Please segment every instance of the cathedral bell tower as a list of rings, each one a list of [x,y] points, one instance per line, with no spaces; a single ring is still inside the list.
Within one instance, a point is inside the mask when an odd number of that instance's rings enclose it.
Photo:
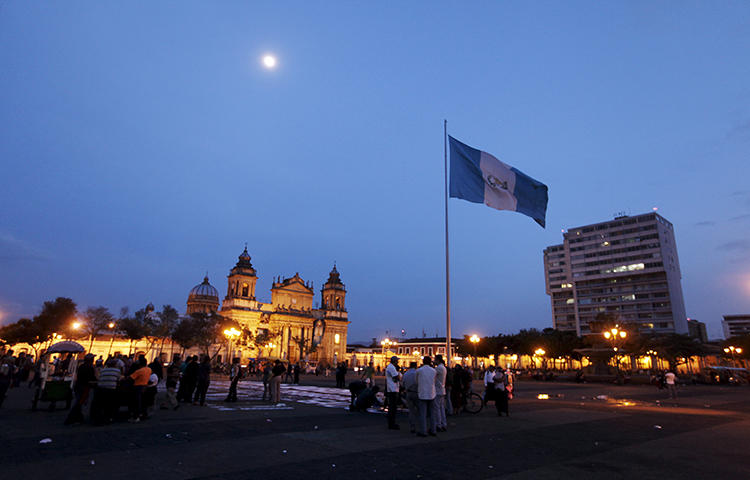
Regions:
[[[238,258],[237,264],[232,268],[228,277],[228,288],[225,300],[238,300],[255,301],[255,289],[257,280],[256,271],[250,262],[251,258],[247,250],[246,246],[244,250]]]
[[[339,272],[338,273],[335,263],[334,266],[330,273],[327,281],[324,285],[321,291],[322,297],[322,309],[328,313],[331,312],[346,312],[345,305],[345,300],[346,292],[345,285],[341,282]]]

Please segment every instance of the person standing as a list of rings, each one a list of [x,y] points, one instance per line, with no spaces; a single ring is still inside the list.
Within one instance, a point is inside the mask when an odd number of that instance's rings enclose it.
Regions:
[[[292,383],[293,381],[293,366],[291,362],[287,365],[286,373],[284,381],[286,383]]]
[[[419,414],[419,401],[417,377],[417,362],[410,362],[409,369],[403,374],[402,384],[404,388],[406,397],[406,401],[409,412],[408,416],[411,434],[416,432]]]
[[[272,376],[270,380],[270,385],[271,403],[276,404],[280,402],[280,385],[282,381],[282,376],[286,371],[286,369],[282,363],[277,359],[273,368],[271,371]]]
[[[400,372],[398,370],[398,356],[392,356],[390,362],[385,371],[386,383],[386,397],[388,413],[387,415],[388,425],[389,429],[397,430],[401,428],[399,426],[396,422],[396,416],[399,400],[399,380],[401,376]]]
[[[195,390],[197,381],[199,366],[198,361],[198,356],[196,355],[190,357],[182,376],[181,387],[184,382],[184,388],[182,401],[189,403],[192,401],[193,394]]]
[[[117,393],[118,382],[122,375],[115,359],[110,357],[99,373],[99,376],[95,390],[91,410],[91,421],[96,425],[100,425],[113,422],[116,413],[119,408]]]
[[[203,406],[205,405],[205,400],[210,381],[210,375],[211,371],[210,358],[208,355],[204,355],[202,361],[199,365],[197,375],[197,386],[193,400],[193,404]]]
[[[502,368],[496,368],[493,380],[493,395],[498,416],[502,416],[502,413],[509,417],[508,404],[508,379]]]
[[[159,380],[160,381],[161,381],[164,375],[163,369],[163,365],[160,358],[154,358],[152,362],[148,365],[150,369],[151,367],[152,373],[156,374]]]
[[[336,384],[336,388],[342,388],[342,375],[341,377],[342,369],[342,365],[343,364],[339,363],[336,368],[335,371]]]
[[[299,385],[300,379],[301,366],[300,365],[298,361],[294,366],[293,371],[294,378],[293,381],[294,384]]]
[[[489,401],[493,400],[492,391],[494,384],[495,366],[489,366],[484,375],[484,384],[485,390],[483,400],[484,406]]]
[[[75,402],[68,416],[65,421],[65,425],[77,423],[83,423],[84,419],[83,410],[84,405],[87,403],[89,395],[93,386],[97,381],[94,366],[94,355],[89,353],[84,358],[83,364],[77,368],[75,375],[74,391],[75,395]]]
[[[669,398],[675,399],[677,398],[676,389],[676,375],[670,370],[665,373],[664,377],[666,386],[669,394]]]
[[[241,367],[239,358],[233,358],[232,363],[230,370],[230,386],[228,394],[224,402],[237,402],[237,389],[238,383],[241,377]]]
[[[15,366],[10,355],[5,355],[0,361],[0,406],[1,408],[6,395],[6,393],[11,384],[15,368]]]
[[[428,432],[430,436],[436,436],[436,418],[435,405],[436,389],[435,385],[436,381],[436,372],[432,365],[432,358],[426,355],[423,360],[423,364],[417,371],[417,377],[419,404],[419,428],[417,436],[422,437],[426,437]]]
[[[169,365],[166,371],[166,402],[161,405],[161,408],[165,409],[169,407],[173,408],[173,410],[178,410],[179,404],[177,397],[177,386],[180,376],[181,370],[180,372],[181,360],[179,354],[175,354],[173,358],[173,362]]]
[[[272,368],[269,362],[265,362],[262,371],[262,380],[264,389],[262,399],[264,402],[267,398],[270,400],[272,396],[270,388],[270,380],[272,376]]]
[[[130,404],[130,417],[129,422],[136,423],[146,418],[146,409],[144,405],[143,398],[144,391],[147,386],[152,373],[150,368],[148,367],[144,356],[141,356],[134,364],[136,370],[128,376],[133,380],[133,391]]]
[[[447,372],[442,355],[436,355],[435,360],[436,365],[435,369],[436,373],[435,382],[436,393],[435,400],[435,408],[436,416],[435,423],[437,431],[442,432],[447,431],[447,421],[445,411],[446,388],[445,387]]]
[[[371,361],[368,366],[364,369],[362,374],[360,378],[363,379],[371,387],[374,383],[374,376],[375,374],[374,363]]]
[[[451,402],[453,410],[453,415],[458,415],[463,407],[464,375],[463,369],[460,364],[456,364],[452,370],[451,389]]]

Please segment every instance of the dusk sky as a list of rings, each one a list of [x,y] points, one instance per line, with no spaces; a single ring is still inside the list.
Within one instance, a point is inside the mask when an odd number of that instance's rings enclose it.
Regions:
[[[750,2],[352,2],[7,2],[0,5],[0,323],[39,313],[43,301],[67,295],[80,305],[138,309],[148,303],[173,305],[184,313],[188,291],[207,275],[223,297],[227,275],[246,243],[259,277],[257,297],[269,302],[272,277],[299,275],[315,283],[316,297],[335,260],[348,291],[349,341],[366,340],[405,329],[408,336],[444,334],[443,118],[453,137],[497,157],[550,187],[546,230],[524,215],[450,199],[453,333],[498,334],[552,326],[549,297],[545,293],[542,249],[562,242],[562,229],[610,219],[618,212],[641,214],[655,208],[675,226],[687,315],[706,322],[710,338],[720,338],[722,314],[750,313],[750,167]],[[278,56],[277,69],[265,69],[260,60],[266,52]]]

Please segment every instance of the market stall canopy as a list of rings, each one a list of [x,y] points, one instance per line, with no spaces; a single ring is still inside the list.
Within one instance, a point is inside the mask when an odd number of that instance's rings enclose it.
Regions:
[[[85,351],[84,347],[80,344],[74,341],[61,341],[51,346],[45,353],[79,353]]]

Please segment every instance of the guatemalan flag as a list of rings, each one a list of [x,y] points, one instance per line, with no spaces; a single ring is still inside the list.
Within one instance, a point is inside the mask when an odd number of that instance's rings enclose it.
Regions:
[[[499,160],[488,153],[473,148],[449,136],[450,148],[450,197],[458,198],[477,203],[483,203],[495,209],[516,211],[532,218],[544,228],[548,198],[548,190],[547,186]]]

